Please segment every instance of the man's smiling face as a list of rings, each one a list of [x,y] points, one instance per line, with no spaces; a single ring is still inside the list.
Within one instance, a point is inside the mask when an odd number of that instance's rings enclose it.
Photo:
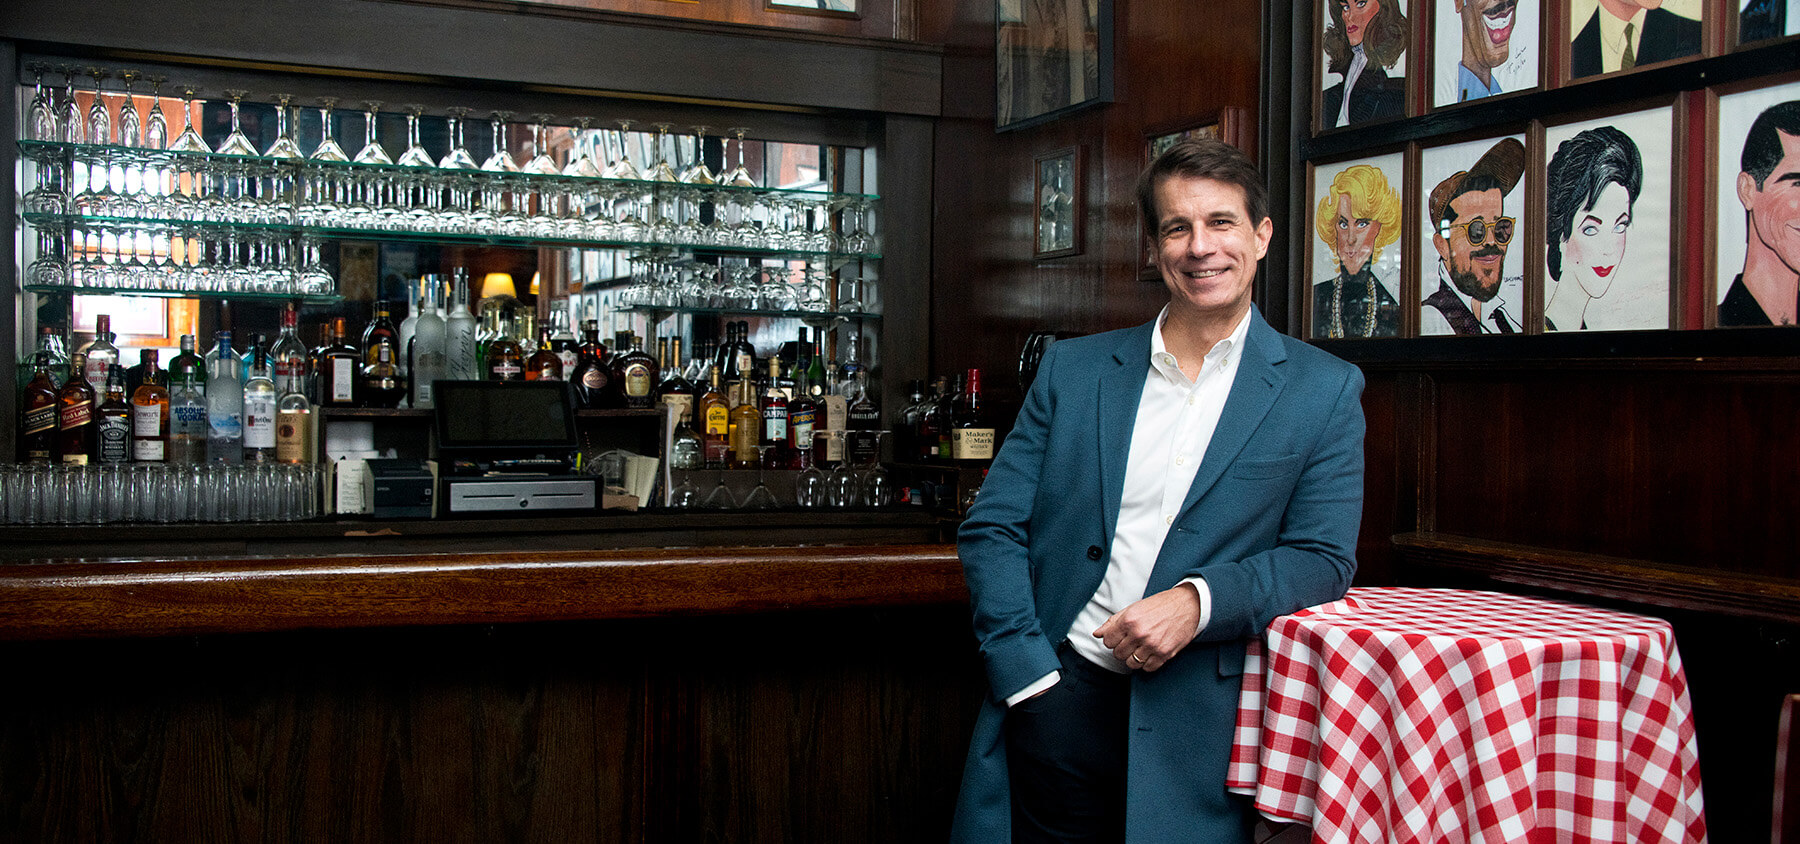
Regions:
[[[1470,70],[1486,74],[1506,61],[1509,55],[1510,39],[1516,19],[1517,0],[1457,0],[1457,9],[1461,16],[1463,27],[1463,62]]]

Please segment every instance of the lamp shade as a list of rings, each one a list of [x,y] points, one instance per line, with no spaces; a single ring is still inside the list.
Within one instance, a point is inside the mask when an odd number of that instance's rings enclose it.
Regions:
[[[517,293],[515,284],[509,273],[488,273],[483,278],[479,298],[484,299],[499,296],[516,297]]]

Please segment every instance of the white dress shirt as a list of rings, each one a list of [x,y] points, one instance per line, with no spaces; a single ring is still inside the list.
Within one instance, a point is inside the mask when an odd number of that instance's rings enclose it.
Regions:
[[[1635,57],[1640,52],[1639,45],[1641,41],[1647,9],[1639,8],[1630,20],[1622,20],[1603,9],[1596,10],[1601,45],[1601,60],[1602,72],[1614,72],[1622,69],[1622,59],[1628,42]],[[1628,37],[1625,30],[1629,23],[1632,30]]]
[[[1106,572],[1093,597],[1076,619],[1067,637],[1077,652],[1092,663],[1121,674],[1130,670],[1092,633],[1112,615],[1141,599],[1164,541],[1180,510],[1214,433],[1237,372],[1250,320],[1248,310],[1229,336],[1206,352],[1198,377],[1190,382],[1161,335],[1168,314],[1166,306],[1152,334],[1149,368],[1132,433],[1121,503]],[[1200,597],[1201,616],[1196,633],[1208,625],[1211,607],[1210,591],[1202,577],[1190,578]],[[1008,706],[1053,686],[1060,676],[1054,671],[1007,699]]]

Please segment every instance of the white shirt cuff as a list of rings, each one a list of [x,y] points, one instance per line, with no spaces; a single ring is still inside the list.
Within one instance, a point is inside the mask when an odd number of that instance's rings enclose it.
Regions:
[[[1060,671],[1053,671],[1006,699],[1005,703],[1009,708],[1026,699],[1054,686],[1060,679]]]
[[[1198,595],[1200,606],[1200,616],[1195,635],[1197,636],[1207,628],[1210,622],[1212,603],[1209,587],[1202,576],[1194,576],[1181,581],[1193,585]]]

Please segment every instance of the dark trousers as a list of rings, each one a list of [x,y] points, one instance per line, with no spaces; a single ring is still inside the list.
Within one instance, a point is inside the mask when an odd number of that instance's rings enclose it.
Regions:
[[[1129,692],[1130,676],[1111,672],[1090,663],[1065,642],[1057,647],[1062,666],[1060,682],[1044,693],[1009,708],[1005,724],[1012,807],[1013,842],[1120,842],[1124,841]]]

